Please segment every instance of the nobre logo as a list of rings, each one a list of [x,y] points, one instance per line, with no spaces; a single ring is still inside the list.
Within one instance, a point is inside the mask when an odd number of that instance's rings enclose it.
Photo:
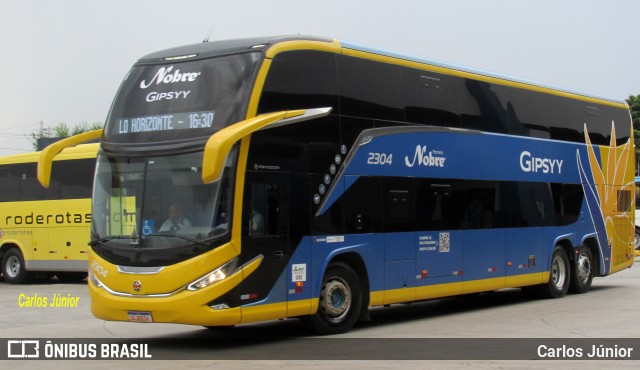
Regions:
[[[431,167],[444,167],[446,159],[442,151],[436,150],[427,151],[427,145],[417,145],[412,162],[409,160],[409,156],[405,156],[405,166],[412,168],[416,163],[420,166]]]
[[[158,85],[162,83],[168,84],[180,82],[192,82],[196,80],[200,76],[201,72],[196,72],[188,73],[190,72],[181,73],[179,69],[173,70],[174,66],[170,66],[168,67],[161,67],[156,73],[152,79],[147,83],[146,80],[141,81],[140,88],[145,89],[154,84]]]

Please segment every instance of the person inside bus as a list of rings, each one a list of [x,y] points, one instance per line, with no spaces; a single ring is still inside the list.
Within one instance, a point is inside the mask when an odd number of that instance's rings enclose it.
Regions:
[[[177,202],[175,202],[170,205],[169,210],[169,218],[163,223],[158,231],[161,232],[172,232],[174,233],[182,229],[189,228],[193,225],[188,219],[183,216],[183,207]]]
[[[264,222],[264,218],[262,214],[254,208],[252,206],[250,217],[250,235],[255,237],[258,236],[265,236]]]

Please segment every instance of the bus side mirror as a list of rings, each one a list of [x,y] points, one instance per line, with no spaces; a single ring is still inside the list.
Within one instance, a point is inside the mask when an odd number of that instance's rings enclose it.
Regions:
[[[315,108],[315,109],[284,111],[264,114],[238,122],[215,133],[209,138],[205,146],[202,167],[202,180],[205,185],[215,181],[220,178],[225,162],[227,156],[232,146],[239,140],[259,130],[271,128],[324,116],[329,114],[332,108]]]
[[[63,139],[52,144],[46,147],[40,154],[37,165],[37,176],[38,180],[43,187],[48,188],[50,184],[52,165],[53,159],[64,149],[79,144],[98,139],[102,136],[103,129],[98,129]]]

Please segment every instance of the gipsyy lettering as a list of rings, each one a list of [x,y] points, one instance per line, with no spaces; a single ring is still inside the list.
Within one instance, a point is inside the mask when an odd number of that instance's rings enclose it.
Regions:
[[[563,162],[563,160],[557,159],[538,157],[533,156],[529,151],[523,151],[520,156],[520,166],[523,172],[532,173],[557,174],[561,174]]]

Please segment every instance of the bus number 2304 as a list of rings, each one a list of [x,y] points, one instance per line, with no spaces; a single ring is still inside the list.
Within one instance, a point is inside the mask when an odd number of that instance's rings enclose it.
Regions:
[[[392,165],[393,155],[394,154],[379,153],[369,152],[368,161],[367,159],[367,164],[374,165]]]

